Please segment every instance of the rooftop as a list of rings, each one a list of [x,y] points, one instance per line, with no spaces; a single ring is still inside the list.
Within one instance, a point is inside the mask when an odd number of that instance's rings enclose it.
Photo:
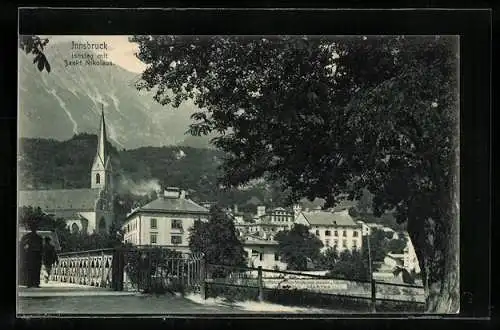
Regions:
[[[172,213],[203,214],[208,214],[209,210],[204,207],[199,205],[193,201],[189,199],[180,197],[176,198],[161,197],[135,210],[128,215],[130,216],[135,213],[146,212]]]
[[[267,240],[250,237],[245,237],[243,240],[243,245],[270,245],[275,246],[279,243],[273,240]]]
[[[28,206],[39,207],[43,210],[94,210],[96,201],[99,198],[100,188],[94,189],[86,188],[84,189],[65,189],[43,190],[23,190],[19,191],[19,195],[18,206]]]
[[[318,211],[312,212],[302,212],[302,213],[310,225],[329,226],[346,226],[359,227],[360,225],[354,221],[354,219],[349,215],[348,210],[343,210],[345,211],[335,212]]]

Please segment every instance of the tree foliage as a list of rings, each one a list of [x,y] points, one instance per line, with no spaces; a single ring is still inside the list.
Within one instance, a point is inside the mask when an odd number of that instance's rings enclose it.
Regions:
[[[204,253],[207,264],[216,265],[222,265],[240,267],[246,266],[246,262],[245,253],[243,249],[242,243],[238,240],[233,221],[219,207],[215,206],[210,209],[210,217],[208,222],[204,222],[200,220],[195,221],[194,225],[190,228],[189,239],[189,248],[194,253]],[[210,267],[212,273],[211,275],[215,277],[223,276],[228,272],[226,268]]]
[[[297,270],[308,270],[308,260],[314,262],[318,261],[320,254],[320,250],[323,246],[323,243],[313,234],[309,232],[309,228],[301,224],[295,224],[291,230],[280,231],[276,234],[274,239],[278,242],[278,251],[283,261],[287,263],[288,269]]]
[[[193,115],[192,135],[216,132],[222,135],[214,139],[215,145],[228,153],[223,164],[222,183],[227,186],[235,186],[263,176],[279,179],[292,190],[291,199],[301,196],[326,198],[326,207],[334,204],[339,193],[349,192],[351,198],[359,195],[365,186],[373,195],[373,209],[379,215],[385,210],[395,210],[399,222],[408,221],[408,229],[423,267],[429,311],[457,311],[459,298],[458,281],[458,204],[457,200],[458,130],[457,39],[452,37],[423,36],[351,37],[309,37],[305,36],[237,37],[137,36],[131,39],[139,45],[139,59],[148,65],[137,88],[154,89],[157,102],[176,106],[191,98],[201,110]]]
[[[359,251],[353,251],[345,250],[340,253],[338,260],[333,264],[328,273],[328,276],[335,278],[339,278],[351,280],[355,280],[366,281],[370,280],[369,268],[368,264],[369,260],[367,254],[368,253],[362,253]]]
[[[114,223],[110,227],[108,232],[102,233],[93,233],[89,234],[80,232],[78,233],[71,233],[64,219],[54,217],[43,212],[39,207],[24,206],[19,208],[19,223],[26,228],[34,228],[38,231],[52,231],[57,234],[61,248],[61,252],[69,252],[91,250],[97,249],[112,248],[121,245],[122,232],[118,224]]]
[[[26,52],[26,54],[32,54],[34,58],[33,62],[37,67],[39,71],[43,71],[44,69],[48,72],[51,72],[51,67],[44,53],[44,47],[48,44],[49,40],[47,39],[42,39],[38,36],[32,35],[21,35],[19,41],[19,48]]]

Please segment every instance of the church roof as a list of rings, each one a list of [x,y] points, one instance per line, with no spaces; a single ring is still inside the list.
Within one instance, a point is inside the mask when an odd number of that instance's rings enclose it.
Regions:
[[[140,212],[147,212],[170,213],[189,213],[208,214],[209,210],[204,207],[199,205],[193,201],[189,199],[185,198],[165,198],[161,197],[133,211],[130,215]]]
[[[45,211],[79,210],[94,210],[96,201],[99,198],[100,188],[91,189],[87,188],[85,189],[65,189],[43,190],[28,190],[20,191],[18,203],[19,206],[28,206],[39,207]]]

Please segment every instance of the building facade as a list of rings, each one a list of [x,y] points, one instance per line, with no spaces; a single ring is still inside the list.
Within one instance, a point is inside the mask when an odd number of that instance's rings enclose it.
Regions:
[[[278,242],[271,240],[264,240],[256,238],[249,237],[245,237],[242,241],[244,250],[246,252],[247,262],[248,267],[262,267],[263,269],[286,270],[288,264],[282,262],[278,252]]]
[[[362,233],[363,229],[361,224],[355,222],[353,218],[349,215],[348,210],[337,212],[318,211],[308,212],[301,212],[295,221],[295,223],[302,224],[309,227],[310,231],[320,239],[323,244],[322,251],[332,247],[337,249],[338,251],[347,250],[360,250],[362,247]]]
[[[157,199],[129,213],[122,227],[124,234],[124,242],[136,245],[154,245],[171,248],[178,251],[189,252],[189,230],[197,220],[208,221],[209,215],[209,210],[197,204],[188,198],[185,192],[177,188],[167,188]]]
[[[104,232],[109,229],[114,220],[114,197],[113,172],[111,161],[111,157],[108,150],[108,144],[106,126],[103,110],[101,115],[96,154],[93,161],[89,175],[90,188],[76,189],[25,190],[20,190],[18,198],[18,206],[25,206],[40,207],[42,211],[57,218],[63,218],[72,232],[84,232],[88,233],[97,232]]]

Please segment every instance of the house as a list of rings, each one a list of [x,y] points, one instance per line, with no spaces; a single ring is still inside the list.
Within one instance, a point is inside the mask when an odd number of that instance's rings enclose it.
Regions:
[[[363,236],[367,236],[371,234],[371,227],[366,224],[365,222],[361,221],[356,221],[357,223],[361,225],[362,229],[362,234]]]
[[[263,269],[267,269],[286,270],[287,264],[281,261],[278,251],[278,242],[271,240],[265,240],[248,236],[247,236],[242,239],[243,248],[247,255],[248,267],[257,267],[261,266]]]
[[[25,190],[19,190],[18,203],[19,207],[26,206],[39,207],[43,212],[58,218],[63,218],[72,232],[84,232],[88,233],[97,232],[106,232],[110,227],[114,219],[114,198],[113,169],[111,165],[111,157],[108,151],[108,145],[106,125],[103,111],[101,112],[100,125],[96,154],[88,174],[90,186],[89,188],[73,189]]]
[[[171,248],[178,251],[189,252],[189,228],[191,228],[196,220],[208,221],[209,215],[209,210],[197,204],[188,198],[185,191],[173,187],[165,189],[164,193],[159,195],[157,199],[141,207],[134,210],[128,214],[125,222],[122,227],[124,231],[124,242],[136,245],[154,245]]]
[[[355,222],[353,218],[349,214],[348,210],[337,212],[318,211],[308,212],[301,212],[295,221],[295,222],[309,227],[311,233],[315,234],[322,242],[324,246],[322,250],[333,247],[339,250],[348,250],[361,249],[362,245],[362,228],[361,224]]]

